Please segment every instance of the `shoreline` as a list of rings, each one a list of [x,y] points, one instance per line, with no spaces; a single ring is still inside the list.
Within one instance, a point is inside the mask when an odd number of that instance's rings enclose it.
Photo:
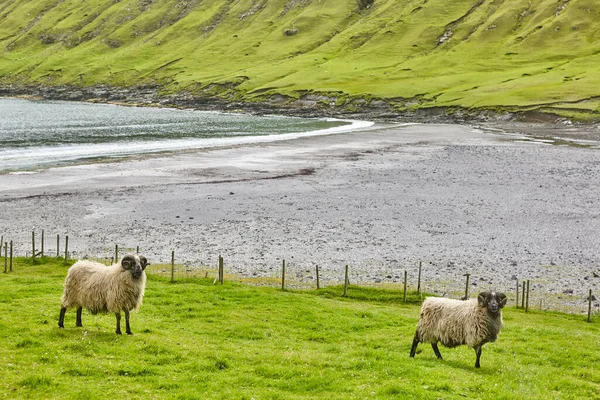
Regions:
[[[293,139],[306,136],[326,135],[355,130],[371,128],[376,122],[330,118],[304,118],[280,116],[258,116],[238,114],[234,115],[212,111],[186,110],[163,107],[158,110],[141,107],[134,111],[124,111],[133,108],[106,104],[98,105],[84,102],[46,101],[37,102],[25,99],[0,98],[0,109],[7,112],[7,121],[1,129],[2,138],[0,142],[9,144],[7,149],[0,149],[0,173],[31,173],[48,168],[84,164],[117,161],[157,154],[166,154],[203,149],[220,148]],[[119,134],[128,123],[134,124],[128,130],[130,135],[127,140],[122,140],[124,136]],[[20,136],[30,137],[29,132],[34,132],[39,141],[33,142],[29,139],[22,141]],[[87,119],[91,114],[96,116],[94,124],[89,125]],[[50,113],[54,114],[56,121],[45,121]],[[17,119],[26,114],[31,123]],[[169,128],[169,124],[186,128]],[[71,127],[61,127],[62,121]],[[78,130],[82,132],[72,136]],[[105,140],[97,139],[106,136]]]
[[[600,170],[595,149],[534,141],[519,141],[518,137],[464,125],[416,124],[273,142],[141,157],[125,161],[61,167],[26,175],[0,174],[0,205],[5,211],[3,236],[20,244],[17,251],[26,252],[31,246],[31,231],[44,229],[47,235],[68,235],[74,257],[108,257],[115,247],[135,249],[138,245],[153,264],[169,264],[171,249],[176,251],[178,262],[188,267],[215,265],[219,254],[224,255],[228,271],[243,277],[277,277],[282,259],[287,259],[291,279],[310,281],[315,265],[321,266],[322,282],[341,282],[341,269],[350,264],[351,283],[394,283],[405,269],[414,278],[419,260],[423,262],[424,291],[451,296],[464,290],[464,273],[471,273],[470,294],[487,289],[505,291],[514,306],[515,280],[532,279],[531,304],[552,308],[586,306],[588,289],[600,290],[599,243],[594,239],[600,228],[600,213],[595,206],[600,195]]]
[[[529,107],[501,106],[490,108],[466,108],[457,106],[420,108],[398,110],[393,107],[391,102],[384,98],[358,96],[349,104],[337,106],[328,94],[308,91],[296,99],[285,96],[278,100],[272,98],[254,102],[231,99],[227,100],[218,96],[201,97],[185,91],[167,94],[161,92],[160,85],[149,85],[122,87],[106,85],[87,86],[65,85],[53,86],[5,84],[0,87],[0,97],[15,97],[41,99],[89,102],[141,107],[164,107],[223,112],[238,112],[257,115],[283,115],[307,118],[320,118],[325,117],[383,122],[401,122],[463,124],[492,124],[508,126],[515,125],[528,129],[535,126],[600,126],[600,120],[573,123],[569,118],[543,110],[544,104],[533,105]]]

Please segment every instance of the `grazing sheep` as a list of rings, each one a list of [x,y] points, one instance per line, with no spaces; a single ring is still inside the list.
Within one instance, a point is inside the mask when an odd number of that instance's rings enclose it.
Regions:
[[[503,293],[491,292],[481,292],[476,299],[464,300],[456,300],[444,298],[427,298],[422,305],[420,316],[409,357],[414,357],[418,343],[425,342],[430,342],[437,358],[443,359],[436,343],[440,342],[445,346],[450,348],[465,344],[474,349],[476,353],[476,360],[475,367],[479,369],[482,346],[486,343],[495,341],[503,325],[501,311],[506,304],[507,298]]]
[[[64,329],[64,318],[67,308],[77,307],[76,326],[82,327],[81,316],[83,306],[93,314],[111,312],[116,313],[116,334],[121,334],[120,323],[121,311],[125,312],[126,326],[126,333],[132,335],[129,320],[129,312],[140,307],[144,292],[146,280],[145,269],[148,263],[146,257],[135,255],[127,255],[122,258],[121,262],[108,267],[100,263],[87,260],[79,260],[69,269],[65,281],[58,326]]]

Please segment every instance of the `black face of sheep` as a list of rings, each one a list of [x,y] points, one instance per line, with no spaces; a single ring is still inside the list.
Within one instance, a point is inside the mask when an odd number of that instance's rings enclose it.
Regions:
[[[453,347],[465,344],[473,348],[476,353],[476,360],[475,367],[479,369],[482,346],[486,343],[495,341],[502,326],[501,309],[507,304],[507,298],[503,293],[495,292],[481,292],[477,298],[464,301],[444,298],[426,298],[421,309],[420,317],[410,353],[410,358],[415,356],[418,343],[429,342],[438,358],[442,359],[437,343],[441,342],[445,347]]]
[[[506,305],[507,301],[507,297],[503,293],[489,292],[483,292],[478,295],[478,303],[480,307],[486,307],[491,314],[496,314]]]
[[[137,279],[140,278],[146,267],[148,263],[146,258],[143,256],[139,256],[136,260],[136,257],[132,255],[128,255],[122,258],[121,264],[122,268],[126,270],[130,270],[133,277]]]
[[[132,334],[130,327],[129,316],[130,311],[139,308],[142,302],[145,288],[146,278],[144,271],[148,263],[144,256],[132,255],[125,255],[121,262],[108,267],[97,262],[86,260],[81,260],[75,263],[69,270],[65,280],[64,291],[61,301],[62,305],[58,324],[60,328],[64,328],[64,316],[68,308],[76,307],[77,312],[76,327],[82,327],[81,317],[83,308],[88,309],[92,314],[108,312],[114,312],[116,316],[116,333],[121,335],[120,322],[121,316],[120,312],[124,311],[126,322],[126,334]]]

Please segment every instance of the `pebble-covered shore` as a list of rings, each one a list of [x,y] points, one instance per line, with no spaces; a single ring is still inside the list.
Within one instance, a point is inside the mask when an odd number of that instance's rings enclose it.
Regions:
[[[499,130],[457,125],[380,125],[370,130],[262,144],[153,156],[125,161],[48,169],[33,173],[0,175],[1,233],[22,252],[30,251],[32,230],[45,230],[49,249],[56,234],[69,235],[70,247],[76,257],[109,256],[117,243],[122,249],[139,246],[152,263],[170,263],[171,249],[176,251],[178,261],[191,267],[215,263],[221,253],[230,272],[249,277],[278,275],[282,257],[288,260],[290,280],[313,281],[315,264],[320,266],[322,282],[341,283],[344,265],[349,264],[351,283],[400,283],[406,269],[414,285],[419,261],[423,263],[423,290],[454,297],[464,291],[465,273],[470,273],[470,293],[488,289],[505,291],[514,302],[516,280],[531,280],[531,306],[584,312],[589,288],[600,297],[600,159],[596,128],[539,130],[533,126]],[[519,135],[526,127],[537,137]],[[562,133],[567,142],[554,139]]]

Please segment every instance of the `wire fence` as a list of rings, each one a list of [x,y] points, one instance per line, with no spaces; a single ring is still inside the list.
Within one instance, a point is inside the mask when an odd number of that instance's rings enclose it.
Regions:
[[[451,298],[467,298],[477,296],[480,284],[467,272],[457,271],[455,279],[433,279],[429,270],[434,267],[420,260],[405,266],[374,260],[350,264],[333,263],[322,265],[299,259],[280,257],[267,262],[237,258],[233,255],[214,255],[202,260],[189,261],[178,258],[176,251],[172,250],[170,254],[153,256],[146,270],[147,275],[161,276],[173,280],[205,278],[213,280],[214,284],[233,281],[249,285],[275,287],[283,289],[318,289],[330,286],[341,286],[356,285],[383,288],[400,292],[413,291]],[[567,290],[560,294],[552,294],[544,290],[543,281],[513,277],[513,288],[504,287],[510,305],[528,310],[547,310],[587,315],[589,320],[594,316],[600,315],[600,305],[591,288],[585,288],[586,296],[576,295]],[[54,238],[49,242],[43,232],[37,236],[33,231],[31,244],[6,240],[4,236],[0,237],[0,267],[4,266],[4,273],[12,272],[12,257],[35,257],[45,256],[58,257],[68,260],[88,258],[110,265],[125,254],[140,253],[140,247],[115,247],[92,255],[69,248],[68,236]]]

